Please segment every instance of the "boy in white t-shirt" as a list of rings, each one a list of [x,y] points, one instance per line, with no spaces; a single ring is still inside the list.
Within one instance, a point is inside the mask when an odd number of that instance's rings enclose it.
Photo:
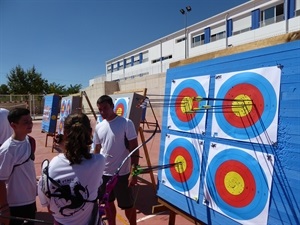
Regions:
[[[36,174],[33,160],[34,158],[34,154],[33,146],[30,141],[33,141],[35,147],[35,140],[27,135],[32,131],[33,125],[29,110],[24,108],[15,108],[10,111],[7,118],[13,130],[13,134],[4,142],[0,148],[0,207],[1,215],[8,216],[34,219],[36,211]],[[0,223],[7,225],[16,225],[23,224],[24,221],[15,219],[7,220],[0,218]],[[33,225],[34,223],[29,221],[27,224]]]

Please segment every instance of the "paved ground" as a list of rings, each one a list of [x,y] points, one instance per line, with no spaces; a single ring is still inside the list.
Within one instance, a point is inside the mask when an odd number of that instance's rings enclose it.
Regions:
[[[156,196],[155,187],[151,181],[149,174],[140,174],[139,177],[139,183],[137,187],[135,187],[136,199],[137,216],[138,220],[138,224],[145,225],[154,225],[158,224],[163,225],[169,225],[169,211],[165,209],[157,213],[153,214],[152,211],[152,207],[158,205]],[[39,177],[41,173],[41,169],[40,167],[43,160],[47,159],[51,160],[54,156],[58,154],[57,151],[52,152],[52,137],[48,137],[48,146],[45,146],[46,134],[41,132],[41,120],[34,120],[34,124],[33,131],[31,135],[36,139],[37,145],[35,164],[37,175]],[[153,139],[148,142],[146,146],[150,157],[149,157],[152,165],[157,165],[158,161],[159,150],[160,140],[160,132],[158,132]],[[41,207],[38,198],[37,199],[38,210],[37,219],[48,221],[52,221],[52,216],[47,212],[46,208]],[[118,209],[117,214],[117,225],[126,225],[128,224],[125,218],[124,212]],[[178,225],[190,225],[194,224],[181,216],[177,214],[175,224]],[[146,139],[152,134],[154,127],[150,125],[149,129],[145,124],[143,134]],[[143,147],[140,151],[143,158],[139,161],[141,166],[145,166],[148,164],[146,162]],[[91,116],[91,121],[94,125],[95,123],[94,119]],[[155,180],[156,182],[156,174],[154,174]],[[35,223],[38,224],[46,224],[44,223]],[[160,121],[160,118],[157,119]],[[141,140],[138,142],[141,143]]]

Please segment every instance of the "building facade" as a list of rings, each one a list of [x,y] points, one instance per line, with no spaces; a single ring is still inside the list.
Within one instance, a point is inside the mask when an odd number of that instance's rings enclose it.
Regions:
[[[100,82],[107,81],[116,81],[125,80],[131,78],[162,73],[166,73],[170,63],[212,52],[272,37],[300,30],[300,0],[253,0],[214,16],[198,23],[194,24],[176,32],[166,36],[107,61],[106,64],[106,72],[105,77],[101,77],[90,80],[90,85]]]

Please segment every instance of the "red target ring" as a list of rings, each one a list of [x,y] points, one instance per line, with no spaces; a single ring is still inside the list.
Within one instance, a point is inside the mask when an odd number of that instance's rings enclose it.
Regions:
[[[171,167],[170,170],[171,173],[173,178],[178,182],[186,182],[191,177],[193,170],[194,166],[193,164],[193,160],[190,154],[185,148],[180,146],[181,147],[175,147],[170,156],[170,163],[176,163],[180,162],[182,163],[177,166]]]
[[[224,116],[228,123],[235,127],[240,128],[248,127],[253,125],[260,119],[262,114],[264,110],[264,99],[261,93],[258,88],[251,84],[244,83],[233,86],[225,95],[225,99],[229,99],[236,100],[231,102],[227,101],[223,101],[223,106]]]
[[[197,92],[192,88],[184,88],[179,94],[176,99],[176,105],[175,109],[176,113],[177,116],[180,121],[187,122],[191,120],[195,117],[195,113],[186,113],[187,110],[191,110],[193,108],[197,108],[199,104],[200,103],[196,101],[192,101],[193,96],[194,97],[197,97]],[[190,104],[191,102],[191,106]]]
[[[118,104],[115,109],[115,113],[119,116],[123,116],[125,111],[125,108],[123,104]]]
[[[228,160],[221,164],[217,170],[215,176],[216,189],[222,199],[229,205],[239,208],[244,207],[250,204],[253,200],[255,196],[256,192],[256,185],[255,180],[250,170],[242,163],[238,161],[234,160]]]

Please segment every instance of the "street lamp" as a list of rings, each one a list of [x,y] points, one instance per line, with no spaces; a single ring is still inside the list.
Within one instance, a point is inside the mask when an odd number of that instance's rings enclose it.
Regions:
[[[187,7],[184,9],[180,9],[180,13],[183,15],[185,15],[185,60],[187,57],[187,43],[188,45],[187,38],[187,16],[188,12],[189,12],[193,9],[189,6],[185,6]],[[186,8],[186,12],[185,10]]]

